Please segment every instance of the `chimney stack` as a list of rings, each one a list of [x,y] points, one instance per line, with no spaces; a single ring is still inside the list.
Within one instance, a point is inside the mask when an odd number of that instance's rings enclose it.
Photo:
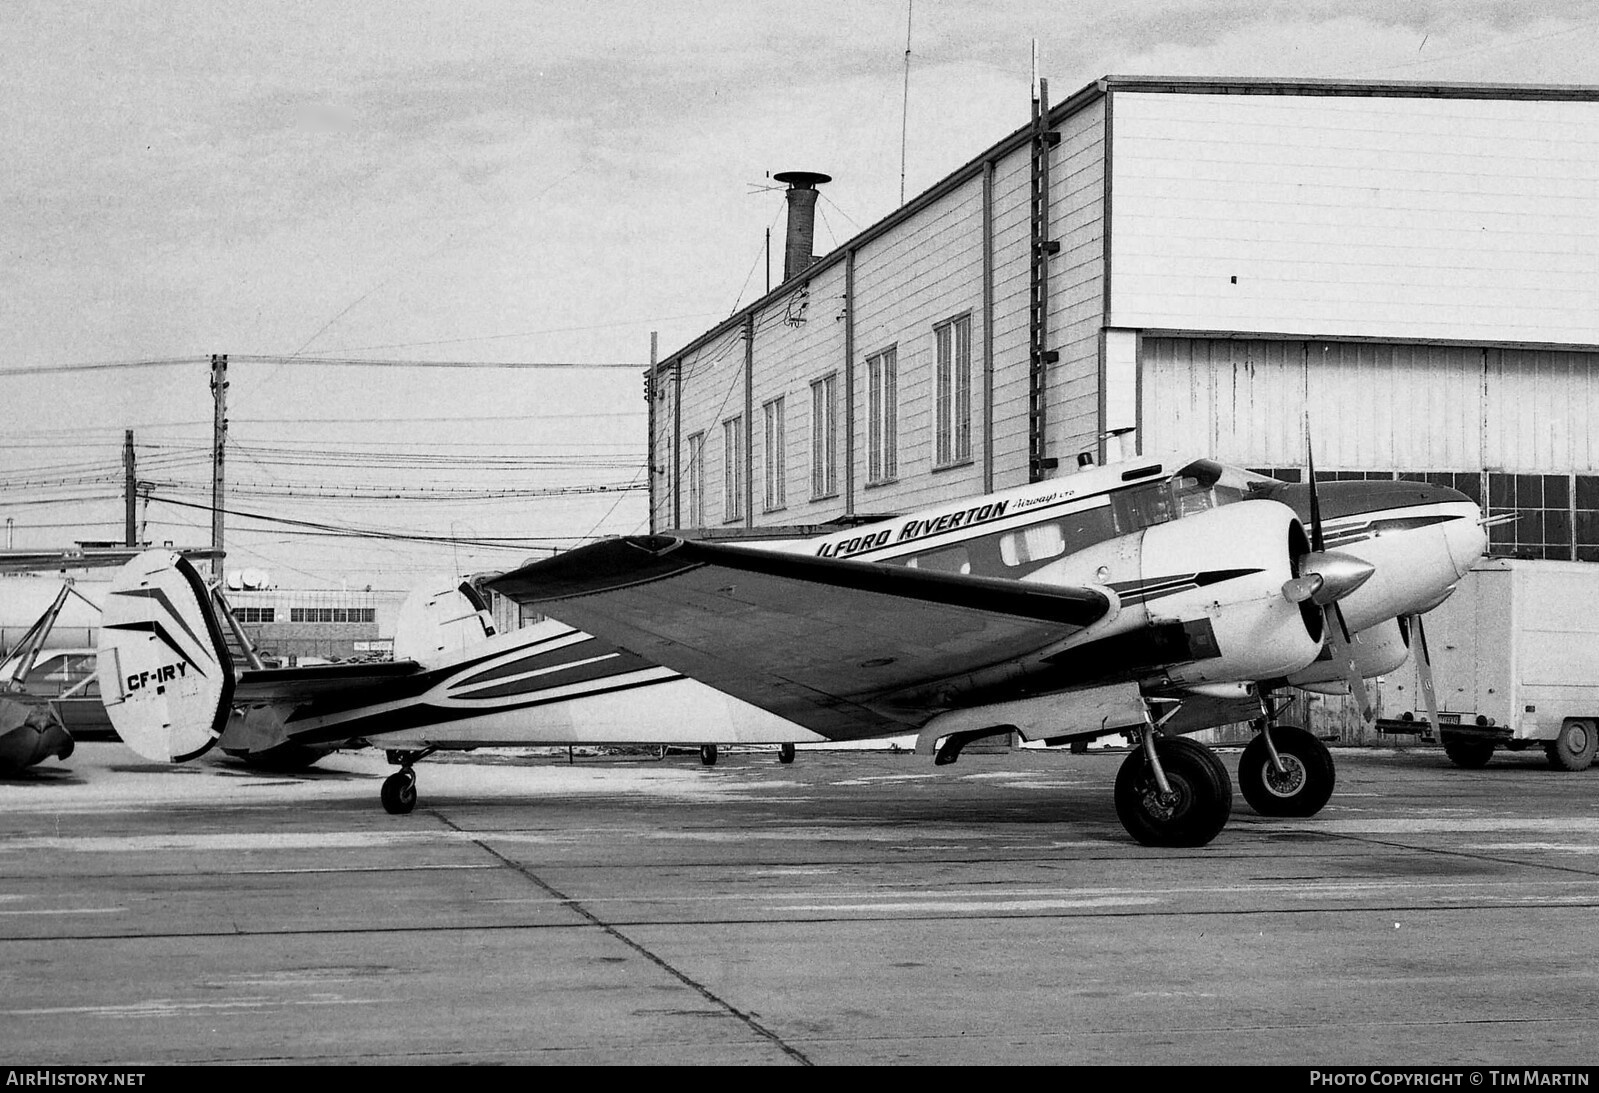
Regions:
[[[813,261],[815,206],[819,195],[816,186],[831,181],[831,175],[802,171],[776,173],[772,178],[789,186],[785,194],[788,204],[788,212],[783,281],[787,281],[808,267]]]

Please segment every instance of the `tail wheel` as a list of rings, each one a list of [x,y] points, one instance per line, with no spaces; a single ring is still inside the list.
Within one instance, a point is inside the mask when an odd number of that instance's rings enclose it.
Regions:
[[[718,750],[717,745],[710,744],[700,746],[700,758],[703,765],[710,766],[716,763],[718,756]]]
[[[1174,738],[1159,741],[1159,757],[1172,793],[1163,795],[1143,747],[1131,752],[1119,770],[1115,785],[1114,798],[1119,819],[1135,840],[1146,846],[1175,847],[1199,847],[1207,844],[1224,828],[1232,808],[1232,784],[1226,768],[1209,748],[1184,738]]]
[[[1458,766],[1467,769],[1480,769],[1486,766],[1491,759],[1495,746],[1494,741],[1465,738],[1444,732],[1442,739],[1443,746],[1447,756]]]
[[[1557,737],[1544,745],[1550,764],[1557,769],[1573,772],[1585,770],[1593,763],[1599,744],[1599,735],[1594,721],[1575,719],[1563,722]]]
[[[229,755],[238,759],[250,768],[280,773],[291,773],[308,769],[329,753],[325,750],[288,742],[260,752],[226,751]]]
[[[780,745],[779,752],[779,762],[783,764],[790,764],[795,760],[796,750],[794,743],[785,743]]]
[[[414,771],[407,768],[389,776],[383,783],[381,789],[381,798],[384,810],[393,815],[407,815],[414,809],[417,797]]]
[[[1318,813],[1329,800],[1336,782],[1335,764],[1326,745],[1304,729],[1289,725],[1279,725],[1268,730],[1283,765],[1280,772],[1272,762],[1265,737],[1258,734],[1246,747],[1239,762],[1239,787],[1244,797],[1257,814],[1264,816],[1309,817]]]

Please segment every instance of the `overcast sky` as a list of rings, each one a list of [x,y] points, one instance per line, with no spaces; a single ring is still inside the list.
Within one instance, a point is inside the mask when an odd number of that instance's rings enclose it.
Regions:
[[[10,0],[0,6],[0,148],[0,511],[18,548],[122,537],[121,432],[135,429],[142,478],[158,483],[148,514],[151,538],[206,543],[210,516],[160,499],[207,502],[211,402],[203,363],[5,375],[9,371],[222,354],[295,358],[230,366],[233,505],[242,511],[327,525],[562,542],[645,527],[643,495],[614,493],[564,499],[470,497],[467,488],[507,491],[643,482],[644,410],[640,372],[656,330],[664,356],[765,290],[762,235],[771,226],[780,274],[783,201],[767,174],[800,168],[833,174],[820,207],[817,250],[825,253],[899,205],[906,2],[383,2],[75,4]],[[1072,2],[913,0],[905,180],[911,197],[1027,121],[1032,40],[1056,101],[1105,73],[1598,84],[1599,9],[1577,0],[1283,0],[1080,0]],[[267,567],[283,585],[406,587],[425,570],[505,568],[534,550],[376,543],[230,516],[230,566]],[[629,370],[433,370],[310,364],[321,358],[637,365]],[[350,497],[407,488],[434,498]]]

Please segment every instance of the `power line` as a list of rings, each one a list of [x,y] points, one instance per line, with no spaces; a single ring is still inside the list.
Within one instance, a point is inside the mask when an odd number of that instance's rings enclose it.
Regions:
[[[577,537],[563,536],[501,536],[486,538],[468,538],[395,531],[377,528],[364,528],[273,516],[224,507],[220,511],[228,515],[289,527],[334,534],[341,537],[471,546],[490,548],[509,548],[517,544],[536,544],[577,541]],[[151,496],[153,502],[210,512],[219,511],[207,504],[181,501],[168,497]]]
[[[70,364],[13,367],[0,369],[0,376],[14,376],[89,371],[120,370],[200,364],[206,363],[209,358],[190,357],[186,358],[159,358],[102,362],[82,362]]]
[[[553,370],[628,369],[642,371],[648,367],[646,362],[550,362],[424,361],[397,359],[312,357],[296,357],[285,355],[265,355],[229,354],[230,363],[242,362],[263,364],[338,367],[368,367],[392,369]],[[208,364],[210,357],[187,357],[59,364],[0,368],[0,377],[122,370]]]
[[[277,355],[241,355],[229,354],[229,362],[268,363],[278,365],[362,367],[441,369],[502,369],[517,370],[540,369],[574,370],[591,369],[630,369],[642,371],[648,367],[647,362],[496,362],[474,361],[421,361],[400,359],[344,358]]]

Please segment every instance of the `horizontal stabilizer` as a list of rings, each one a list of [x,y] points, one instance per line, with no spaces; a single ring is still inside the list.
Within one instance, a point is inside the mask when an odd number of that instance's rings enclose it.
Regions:
[[[415,661],[403,660],[303,666],[293,668],[245,670],[236,683],[235,701],[241,704],[263,702],[296,705],[336,696],[348,698],[397,680],[412,677],[423,671]]]

